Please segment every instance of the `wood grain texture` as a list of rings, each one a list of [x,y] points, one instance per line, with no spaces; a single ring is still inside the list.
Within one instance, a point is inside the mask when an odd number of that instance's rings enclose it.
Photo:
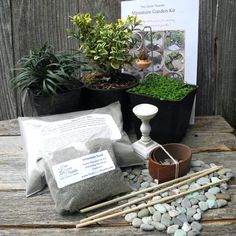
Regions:
[[[10,136],[19,135],[20,133],[20,131],[18,121],[17,119],[14,119],[10,120],[0,121],[0,136]]]
[[[199,88],[197,98],[196,114],[199,115],[217,115],[215,114],[223,115],[232,126],[236,127],[236,79],[235,81],[236,71],[235,61],[236,55],[236,41],[234,40],[236,36],[236,1],[232,0],[200,0],[199,31],[198,71],[198,82]]]
[[[134,229],[121,217],[108,220],[87,228],[79,229],[74,229],[75,225],[85,215],[76,214],[63,216],[56,213],[53,201],[50,196],[49,190],[47,189],[39,195],[30,198],[26,198],[24,189],[25,185],[24,175],[25,171],[25,160],[23,156],[22,145],[20,136],[15,136],[16,132],[12,130],[17,127],[17,123],[14,121],[4,121],[0,122],[0,131],[2,132],[0,138],[0,220],[0,235],[15,235],[19,236],[28,235],[77,235],[144,235],[144,232],[139,229]],[[202,223],[204,228],[200,235],[234,235],[236,231],[235,225],[236,219],[236,180],[234,179],[230,184],[229,192],[231,196],[231,201],[228,206],[219,209],[209,210],[203,214]],[[215,134],[208,139],[218,140],[219,144],[224,144],[226,135],[231,135],[232,128],[225,123],[223,119],[219,117],[215,118],[207,117],[205,121],[200,116],[197,120],[197,130],[193,126],[190,131],[198,132],[199,136],[199,140],[210,134]],[[236,151],[228,151],[226,152],[214,152],[208,153],[204,152],[193,154],[193,159],[198,160],[202,160],[207,163],[213,163],[227,167],[232,168],[233,172],[236,173],[235,156]],[[156,231],[151,232],[145,232],[145,235],[157,235]],[[158,235],[167,235],[158,231]],[[198,141],[199,145],[204,142]],[[197,143],[193,138],[192,142]],[[7,134],[12,135],[14,136],[7,136]],[[94,214],[94,212],[87,215]]]
[[[17,190],[25,190],[25,160],[23,152],[19,152],[15,151],[10,152],[6,150],[5,152],[3,151],[0,152],[0,191],[11,191],[12,189]],[[233,170],[234,173],[236,173],[236,167],[231,164],[235,162],[235,152],[230,151],[226,152],[220,151],[222,152],[203,153],[199,153],[193,154],[193,159],[200,159],[207,163],[214,163],[218,165],[222,165]],[[235,179],[231,184],[236,184]]]
[[[9,71],[13,67],[13,63],[12,43],[13,45],[12,36],[12,28],[11,7],[10,0],[0,1],[0,120],[6,120],[15,117],[17,113],[16,106],[15,92],[10,89],[10,85],[9,81],[12,76],[12,72]]]
[[[74,40],[68,38],[67,30],[72,24],[70,23],[69,16],[73,15],[77,10],[79,6],[79,0],[53,0],[49,1],[45,0],[27,0],[29,1],[21,0],[12,0],[13,21],[14,48],[16,60],[20,59],[23,56],[28,53],[31,48],[37,48],[42,46],[46,42],[53,45],[55,48],[55,50],[59,50],[74,49],[78,47],[78,42]]]
[[[209,147],[211,151],[212,149],[212,145],[216,145],[215,146],[217,149],[217,145],[221,145],[223,144],[231,150],[236,150],[236,138],[234,134],[228,133],[217,133],[211,132],[213,133],[195,132],[188,132],[182,141],[182,143],[183,143],[190,146],[192,148],[204,148]]]
[[[114,1],[106,0],[96,0],[98,1],[90,0],[81,0],[80,3],[79,8],[81,13],[89,13],[93,15],[100,13],[104,14],[106,17],[107,22],[113,22],[120,18],[121,14],[121,7],[120,0],[112,0]]]
[[[216,92],[217,96],[216,98],[217,110],[217,114],[221,114],[236,128],[236,68],[236,39],[235,41],[236,33],[236,0],[218,0],[218,12],[216,33],[217,45],[217,51],[216,59],[217,71]]]
[[[198,132],[211,132],[218,133],[216,132],[223,133],[233,133],[234,129],[230,126],[222,116],[197,116],[195,120],[195,124],[189,127],[187,132],[193,132],[191,133]],[[20,135],[19,125],[17,119],[12,119],[14,120],[10,120],[0,121],[0,136],[8,135],[12,136],[13,135]]]
[[[197,82],[199,86],[197,95],[196,114],[201,115],[210,115],[215,114],[215,82],[216,84],[215,77],[214,55],[215,33],[215,28],[216,12],[217,0],[200,0],[199,17],[199,35],[198,58],[198,65]]]
[[[104,228],[98,227],[89,227],[91,228],[77,229],[65,229],[63,230],[55,228],[53,229],[23,229],[19,228],[13,229],[0,229],[0,235],[9,236],[43,236],[47,235],[54,236],[66,236],[64,235],[77,236],[83,235],[90,236],[102,236],[106,235],[113,236],[135,235],[136,236],[140,235],[151,236],[151,235],[166,236],[166,233],[159,232],[153,231],[155,232],[144,232],[139,229],[135,229],[131,227],[108,227]],[[214,236],[231,235],[235,235],[236,231],[234,225],[236,223],[229,223],[225,223],[213,224],[207,223],[209,224],[203,224],[203,232],[201,232],[201,236]]]
[[[234,130],[225,119],[221,116],[196,116],[195,119],[195,124],[189,127],[188,130],[189,131],[195,131],[208,132],[212,132],[229,133],[233,133],[234,131]]]
[[[5,155],[18,154],[23,152],[22,144],[22,140],[20,136],[8,136],[4,137],[0,137],[0,153],[1,155]]]
[[[26,173],[25,168],[25,160],[23,156],[23,154],[18,154],[10,153],[6,154],[0,153],[0,167],[1,165],[0,174],[0,191],[26,190],[25,189],[26,182],[25,177]]]
[[[0,204],[0,212],[2,212],[1,216],[0,229],[6,227],[41,228],[52,228],[50,227],[59,228],[73,228],[73,226],[86,216],[78,213],[67,215],[62,215],[58,214],[55,210],[53,201],[50,196],[49,192],[33,197],[29,198],[25,198],[25,191],[15,191],[13,192],[0,192],[0,199],[4,204]],[[224,222],[224,220],[229,219],[235,219],[236,211],[236,207],[235,203],[236,199],[236,190],[235,186],[229,189],[229,193],[232,199],[226,207],[207,211],[203,215],[202,221],[207,223],[211,219]],[[98,224],[102,227],[123,226],[128,226],[128,223],[124,221],[123,217],[118,217],[110,220],[103,221]],[[8,209],[13,209],[9,211]]]

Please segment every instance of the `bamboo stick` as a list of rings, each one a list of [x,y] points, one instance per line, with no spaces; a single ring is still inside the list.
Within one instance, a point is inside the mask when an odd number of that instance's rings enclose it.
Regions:
[[[222,179],[222,180],[202,186],[198,187],[194,189],[188,190],[181,193],[163,198],[156,201],[151,202],[146,204],[141,205],[131,209],[126,210],[109,215],[99,218],[94,219],[90,221],[83,222],[76,225],[76,228],[78,228],[90,225],[94,223],[96,223],[103,220],[109,219],[129,213],[151,206],[161,203],[166,202],[175,198],[178,198],[187,194],[201,190],[218,184],[230,180],[228,179]]]
[[[154,190],[155,189],[156,189],[179,182],[183,180],[188,179],[192,177],[200,174],[205,172],[209,170],[212,170],[212,172],[216,171],[222,168],[222,166],[218,166],[214,167],[204,170],[188,175],[175,179],[172,180],[161,184],[157,184],[153,186],[128,194],[125,195],[111,200],[94,205],[80,210],[81,213],[85,213],[102,207],[118,202],[125,199],[133,197],[139,194]]]
[[[158,195],[171,189],[175,188],[193,181],[199,178],[211,173],[215,171],[215,169],[211,168],[210,169],[206,169],[208,170],[204,172],[192,177],[188,179],[175,184],[152,193],[150,193],[147,195],[134,200],[123,204],[107,210],[96,214],[94,215],[81,220],[79,221],[81,222],[85,222],[102,216],[120,209],[134,204],[138,202],[143,201],[152,197]],[[105,201],[104,204],[106,203]],[[216,169],[218,169],[217,167]]]

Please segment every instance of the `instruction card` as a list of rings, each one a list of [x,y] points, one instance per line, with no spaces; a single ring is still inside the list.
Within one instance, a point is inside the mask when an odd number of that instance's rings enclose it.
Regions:
[[[129,15],[136,15],[138,19],[142,19],[142,24],[139,29],[141,30],[146,27],[144,31],[147,31],[147,34],[142,34],[138,30],[134,36],[138,42],[135,49],[133,49],[134,53],[142,48],[146,49],[152,59],[152,65],[147,69],[147,73],[152,72],[163,74],[191,84],[196,84],[197,68],[198,42],[198,28],[199,6],[199,0],[137,0],[133,1],[123,1],[121,4],[121,14],[122,18],[126,18]]]
[[[68,161],[59,164],[52,167],[55,179],[57,183],[58,188],[62,188],[67,186],[98,175],[102,174],[115,169],[115,166],[107,150],[87,155]]]
[[[135,48],[131,49],[131,53],[137,55],[140,50],[143,49],[147,51],[152,62],[150,67],[140,73],[140,69],[135,65],[128,71],[142,78],[146,76],[150,73],[155,73],[170,77],[171,78],[191,84],[196,85],[197,81],[197,67],[198,45],[198,31],[199,9],[199,0],[135,0],[133,1],[125,1],[121,2],[121,14],[122,18],[126,18],[129,15],[136,15],[138,19],[142,19],[142,24],[138,30],[132,35],[137,41]],[[195,102],[189,123],[194,124]]]

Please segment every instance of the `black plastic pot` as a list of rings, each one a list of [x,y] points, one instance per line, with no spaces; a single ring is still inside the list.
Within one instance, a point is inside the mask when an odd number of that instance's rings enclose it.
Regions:
[[[151,132],[150,134],[151,138],[161,144],[167,143],[180,142],[186,133],[188,127],[195,95],[197,90],[197,86],[191,85],[195,89],[187,95],[180,101],[173,101],[159,100],[159,99],[142,95],[139,95],[129,92],[132,107],[136,106],[136,105],[144,103],[148,103],[154,105],[158,107],[158,112],[156,116],[150,122],[151,128]],[[141,122],[136,116],[132,115],[132,117],[134,124],[135,132],[138,139],[141,137],[140,126]]]
[[[81,99],[82,89],[84,88],[80,87],[82,88],[78,88],[67,91],[59,94],[52,97],[48,96],[37,96],[30,91],[28,91],[29,98],[32,110],[32,114],[29,115],[31,115],[35,116],[48,115],[64,113],[82,110]],[[25,116],[29,114],[26,113],[24,113]]]
[[[127,75],[127,79],[131,78],[136,81],[133,85],[123,88],[101,89],[96,89],[88,87],[85,84],[85,87],[83,91],[82,99],[84,103],[84,109],[93,109],[98,108],[109,105],[110,104],[114,102],[119,101],[121,105],[121,109],[123,117],[123,127],[125,131],[129,131],[131,126],[131,115],[132,111],[130,101],[129,95],[126,92],[126,90],[135,86],[138,84],[138,80],[133,76],[129,74],[125,74]]]

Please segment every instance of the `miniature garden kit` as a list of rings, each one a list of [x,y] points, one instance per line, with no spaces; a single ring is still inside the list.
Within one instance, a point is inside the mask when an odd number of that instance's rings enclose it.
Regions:
[[[141,47],[134,34],[141,22],[136,16],[128,16],[126,20],[119,19],[116,23],[106,23],[104,16],[99,14],[93,17],[89,14],[79,14],[70,17],[76,30],[69,30],[70,35],[81,42],[80,52],[72,55],[53,54],[47,44],[37,51],[30,51],[29,55],[20,60],[19,74],[12,81],[13,85],[24,90],[30,90],[35,102],[40,99],[40,106],[34,105],[38,115],[58,113],[56,115],[41,117],[18,117],[26,160],[26,197],[26,204],[40,198],[47,199],[49,193],[44,189],[47,184],[51,194],[50,203],[52,214],[51,219],[64,219],[70,223],[59,227],[64,229],[85,227],[121,216],[126,222],[137,230],[132,232],[148,231],[168,233],[168,235],[181,236],[201,235],[202,227],[200,220],[208,210],[227,206],[230,199],[228,180],[235,178],[232,170],[216,163],[193,159],[191,146],[178,143],[184,136],[187,130],[197,88],[197,85],[190,85],[183,81],[185,55],[184,50],[183,31],[175,32],[153,33],[145,35],[150,41],[150,45],[143,39]],[[66,103],[68,110],[60,110],[63,100],[58,100],[59,94],[69,90],[74,91],[74,88],[79,89],[78,98],[69,97]],[[135,63],[143,75],[141,83],[131,74],[123,72],[124,66],[135,67]],[[130,138],[125,131],[134,128],[138,139],[142,133],[141,139],[132,144]],[[147,145],[149,141],[153,146],[140,154],[135,144],[140,143]],[[169,52],[161,52],[160,43],[164,34],[166,42],[162,46]],[[48,207],[48,202],[35,208],[34,212],[41,212],[41,208]],[[165,57],[164,62],[158,55],[164,53]],[[138,50],[139,54],[131,52],[134,47]],[[59,114],[76,109],[76,112]],[[132,108],[135,115],[130,119]],[[78,69],[78,78],[73,77]],[[171,72],[161,74],[161,70]],[[81,96],[81,86],[84,90]],[[29,227],[26,222],[23,227]],[[177,40],[173,45],[173,39]],[[48,213],[48,209],[42,211]],[[142,123],[136,117],[141,119]]]

